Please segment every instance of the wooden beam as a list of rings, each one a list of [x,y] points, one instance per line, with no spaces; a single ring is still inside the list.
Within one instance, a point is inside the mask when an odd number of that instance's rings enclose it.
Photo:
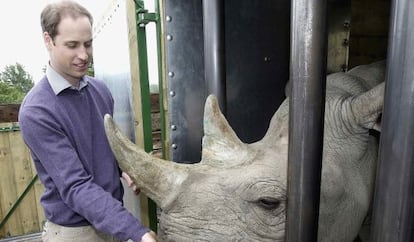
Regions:
[[[17,122],[18,120],[18,114],[20,106],[20,104],[9,104],[5,105],[0,105],[0,122]]]

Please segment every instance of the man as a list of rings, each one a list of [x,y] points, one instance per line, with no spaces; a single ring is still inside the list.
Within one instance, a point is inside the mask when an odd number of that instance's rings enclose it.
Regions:
[[[123,191],[120,179],[120,171],[106,139],[103,123],[103,117],[105,113],[113,114],[114,101],[107,87],[100,81],[85,75],[92,57],[92,16],[85,8],[72,1],[64,1],[47,5],[41,13],[41,23],[44,41],[50,57],[45,77],[38,82],[25,98],[20,108],[19,122],[24,140],[30,149],[39,177],[45,188],[41,200],[47,220],[42,237],[44,241],[137,241],[156,241],[155,234],[146,228],[123,207],[122,201]]]

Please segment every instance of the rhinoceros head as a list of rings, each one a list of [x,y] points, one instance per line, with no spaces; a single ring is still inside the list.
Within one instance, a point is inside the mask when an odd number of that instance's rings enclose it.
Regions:
[[[122,170],[129,174],[134,182],[140,186],[142,191],[154,201],[161,209],[158,234],[160,241],[284,241],[287,200],[288,123],[288,101],[284,102],[273,117],[268,130],[263,139],[253,144],[246,144],[241,142],[220,111],[215,97],[209,96],[206,101],[204,116],[204,136],[201,162],[196,164],[180,164],[156,158],[146,153],[128,140],[116,126],[109,115],[105,115],[105,126],[109,142]],[[343,220],[353,216],[354,206],[340,206],[349,197],[348,190],[352,190],[346,181],[348,178],[339,170],[344,168],[334,162],[341,162],[342,156],[336,156],[338,151],[343,152],[352,157],[352,151],[346,150],[340,151],[340,148],[331,152],[324,152],[324,171],[322,175],[326,185],[322,185],[321,193],[321,216],[329,217],[320,219],[326,221],[325,229],[321,236],[329,237],[325,233],[337,234],[330,226],[335,224],[335,215],[338,209],[350,209],[342,212],[346,218],[338,217]],[[349,109],[352,113],[350,120],[345,119],[340,122],[360,122],[355,127],[367,129],[364,125],[372,126],[379,112],[376,108],[371,109],[367,107],[375,98],[381,90],[371,94],[353,94],[341,92],[333,94],[327,99],[327,103],[342,104],[335,108],[333,104],[326,107],[328,113],[325,117],[325,122],[329,122],[331,115],[334,119],[349,114],[343,109]],[[332,136],[324,139],[334,142],[336,138],[343,140],[345,135],[329,131],[324,134]],[[351,144],[362,149],[357,152],[363,154],[369,145],[364,140],[363,144]],[[358,221],[350,221],[360,226],[365,215],[358,216]],[[348,135],[359,140],[360,130]],[[361,211],[366,212],[369,202],[365,205]],[[348,125],[344,128],[348,133],[352,125]],[[360,176],[350,171],[351,176]],[[329,124],[324,127],[336,126]],[[333,161],[334,165],[326,164]],[[368,135],[367,131],[362,135]],[[325,157],[330,155],[335,157]],[[338,227],[343,227],[340,223]],[[336,188],[337,183],[340,187]]]
[[[116,126],[108,114],[105,118],[105,125],[111,146],[122,170],[127,172],[135,182],[141,186],[141,190],[157,203],[161,209],[159,229],[159,237],[161,241],[230,241],[247,239],[265,241],[283,240],[285,227],[287,150],[288,141],[287,112],[275,115],[274,119],[281,123],[273,132],[277,140],[268,139],[269,142],[259,142],[255,144],[246,144],[240,141],[220,111],[215,96],[208,96],[205,107],[203,148],[201,162],[196,164],[180,164],[155,158],[138,148],[126,138]]]

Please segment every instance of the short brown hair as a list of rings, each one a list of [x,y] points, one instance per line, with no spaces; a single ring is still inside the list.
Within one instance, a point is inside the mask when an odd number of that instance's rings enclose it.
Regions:
[[[84,7],[76,2],[66,0],[58,2],[49,4],[45,7],[41,13],[41,21],[42,33],[47,32],[53,40],[58,33],[57,28],[59,24],[63,17],[69,16],[75,19],[79,17],[83,16],[87,16],[92,26],[93,22],[93,18],[90,12]]]

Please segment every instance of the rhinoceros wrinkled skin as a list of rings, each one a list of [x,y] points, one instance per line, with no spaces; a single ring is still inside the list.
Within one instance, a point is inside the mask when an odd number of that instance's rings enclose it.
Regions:
[[[241,142],[221,113],[216,100],[213,96],[209,96],[206,101],[204,117],[204,136],[201,162],[196,164],[180,164],[156,158],[147,154],[128,140],[117,128],[109,115],[105,115],[105,127],[110,144],[122,170],[128,173],[145,194],[155,201],[160,208],[158,238],[162,241],[284,241],[287,203],[288,119],[288,100],[283,102],[273,117],[266,134],[261,141],[250,144]],[[330,242],[353,241],[357,235],[369,210],[372,198],[378,145],[376,138],[370,135],[369,130],[373,128],[379,117],[383,107],[384,77],[385,61],[357,67],[346,73],[337,73],[327,76],[322,179],[321,190],[318,241]]]

